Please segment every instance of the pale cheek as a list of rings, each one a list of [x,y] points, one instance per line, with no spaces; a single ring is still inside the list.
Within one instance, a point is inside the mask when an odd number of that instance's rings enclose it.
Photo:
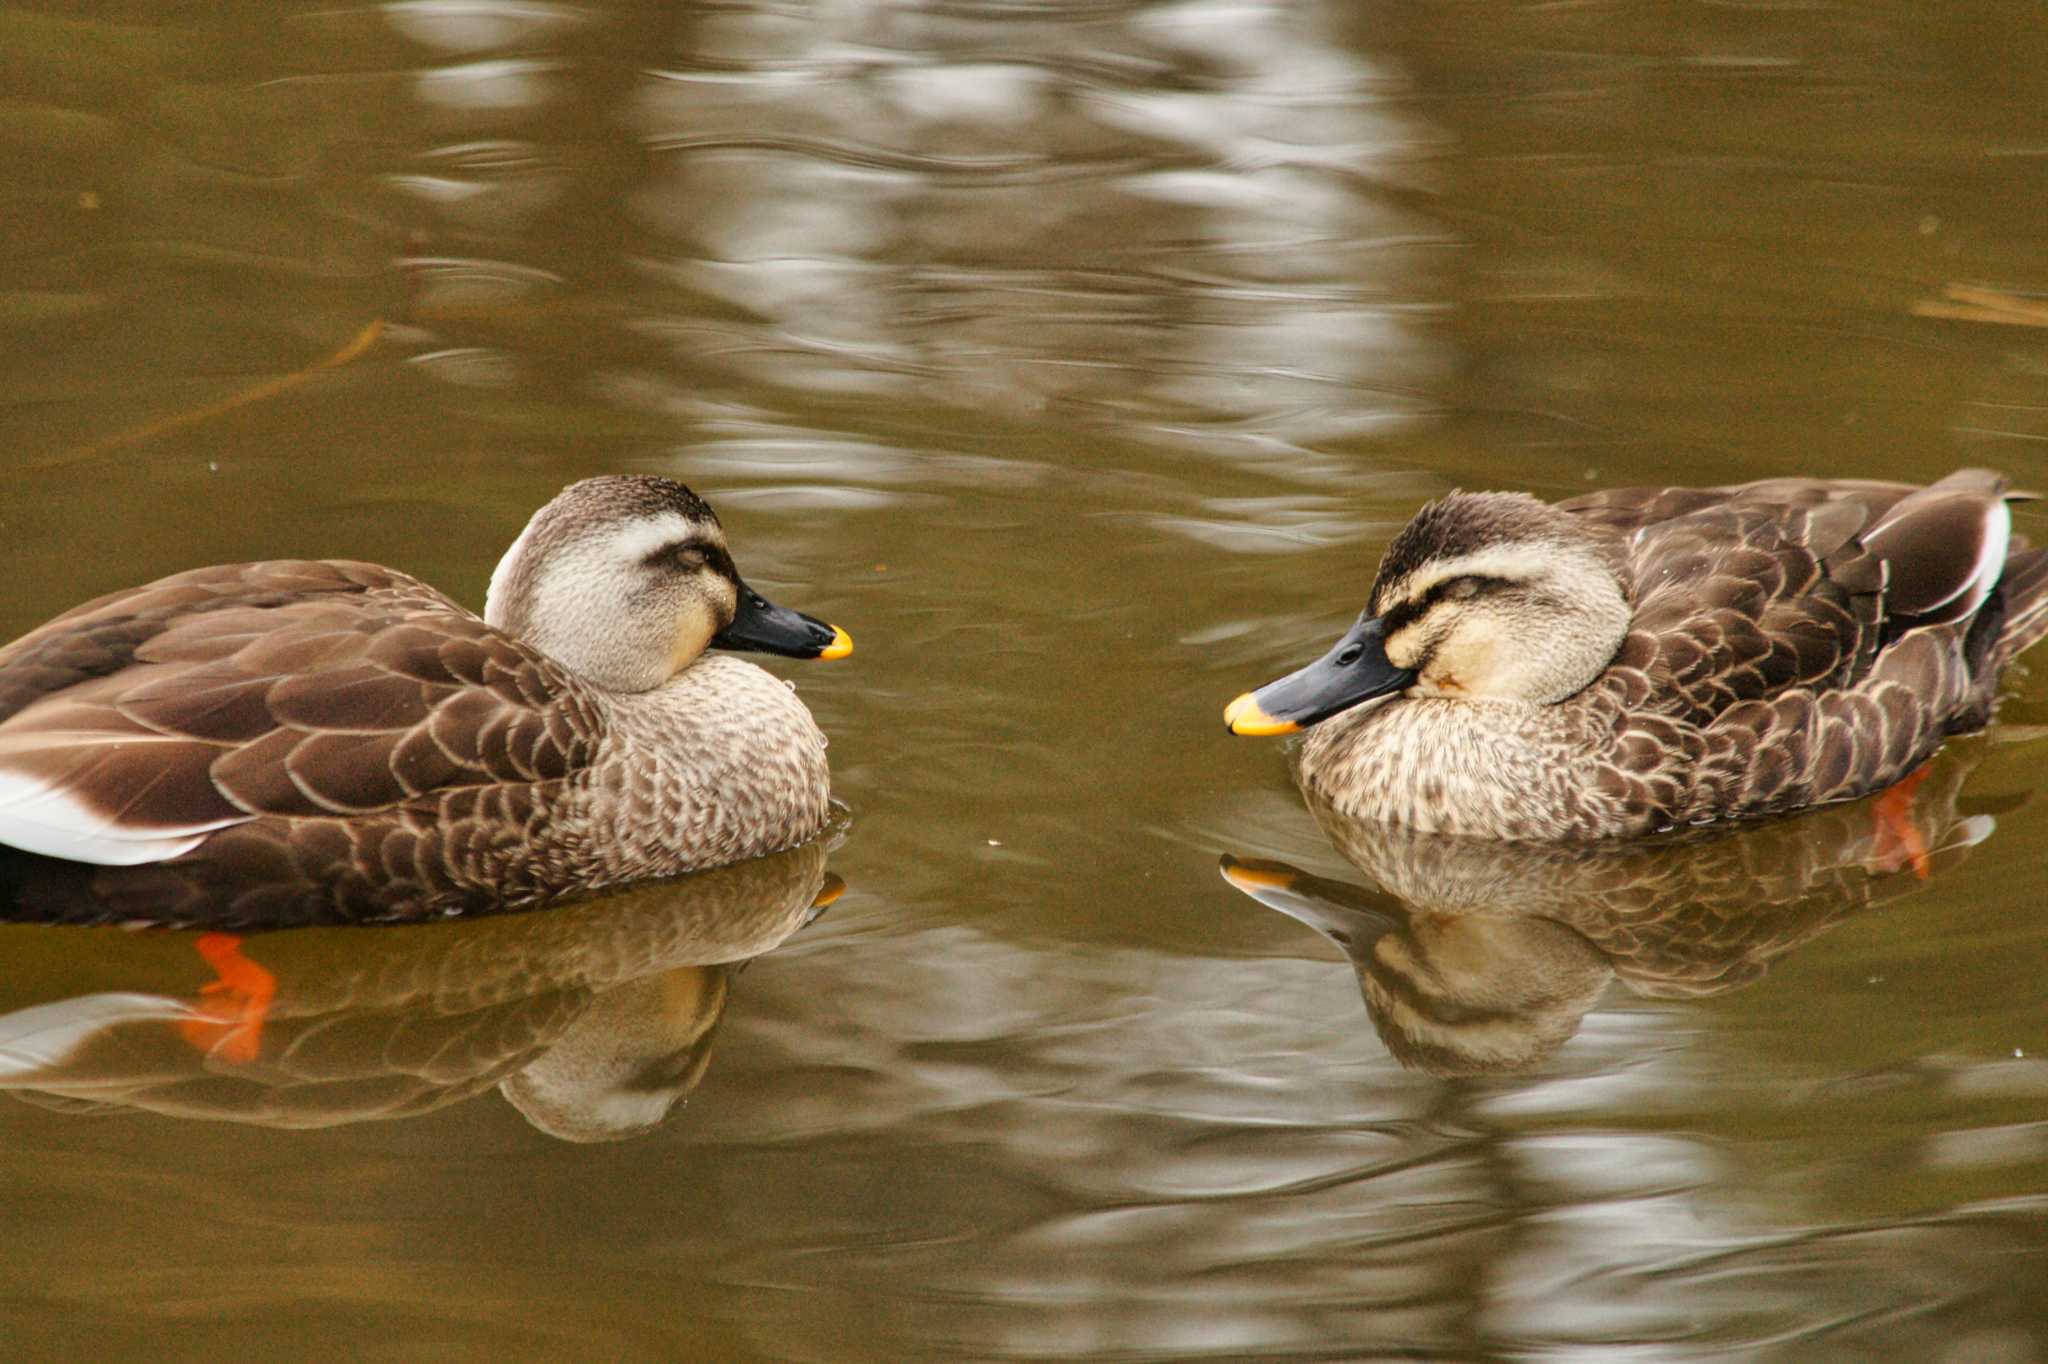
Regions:
[[[1495,678],[1499,660],[1497,642],[1466,636],[1453,636],[1440,647],[1421,679],[1425,690],[1433,694],[1458,696],[1484,694],[1490,681]]]
[[[1475,692],[1498,694],[1511,689],[1509,675],[1516,665],[1518,654],[1502,647],[1498,641],[1486,640],[1473,650],[1474,658],[1465,670],[1468,686]]]
[[[707,605],[698,600],[683,606],[677,614],[670,658],[671,674],[684,668],[705,651],[716,632],[715,622]]]
[[[1426,667],[1420,670],[1414,690],[1424,695],[1461,695],[1466,689],[1450,659],[1456,650],[1448,642],[1438,648]],[[1409,638],[1402,638],[1390,643],[1387,649],[1389,661],[1397,667],[1412,670],[1426,651],[1425,647]]]

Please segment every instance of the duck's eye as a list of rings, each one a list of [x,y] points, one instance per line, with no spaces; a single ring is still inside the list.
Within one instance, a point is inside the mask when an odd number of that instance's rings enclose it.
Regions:
[[[1479,578],[1471,576],[1462,576],[1449,581],[1442,590],[1445,597],[1451,600],[1461,601],[1468,600],[1479,594],[1483,585]]]
[[[708,561],[708,553],[702,546],[692,543],[680,543],[663,547],[648,555],[645,562],[651,567],[685,571],[693,571],[704,568]]]

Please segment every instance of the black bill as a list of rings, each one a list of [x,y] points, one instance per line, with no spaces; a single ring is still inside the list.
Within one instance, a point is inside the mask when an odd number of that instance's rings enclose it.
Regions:
[[[852,641],[846,632],[824,621],[778,605],[741,583],[739,587],[737,608],[732,622],[712,639],[711,646],[731,650],[753,651],[806,659],[839,659],[852,653]]]
[[[1239,735],[1274,735],[1294,732],[1371,698],[1404,689],[1415,681],[1415,672],[1394,666],[1385,652],[1383,626],[1379,618],[1363,616],[1326,655],[1298,671],[1235,699],[1225,710],[1226,726]]]

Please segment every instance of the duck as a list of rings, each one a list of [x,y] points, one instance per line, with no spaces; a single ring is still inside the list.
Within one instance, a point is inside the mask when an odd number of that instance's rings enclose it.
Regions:
[[[1388,544],[1359,620],[1322,658],[1230,702],[1224,722],[1240,736],[1304,732],[1293,757],[1298,785],[1345,817],[1406,829],[1508,842],[1566,842],[1632,838],[1852,799],[1897,783],[1925,762],[1948,737],[1989,723],[2004,666],[2048,631],[2048,553],[2013,532],[2009,503],[2027,498],[1993,470],[1963,469],[1930,484],[1784,477],[1726,486],[1616,488],[1551,504],[1520,492],[1454,492],[1425,506]]]
[[[853,649],[845,630],[771,602],[741,579],[714,509],[683,484],[653,475],[606,475],[572,483],[533,515],[492,571],[481,618],[409,574],[365,562],[288,560],[198,568],[83,603],[0,650],[0,914],[247,928],[436,917],[523,907],[771,854],[819,836],[832,812],[825,737],[788,683],[725,650],[835,660]]]

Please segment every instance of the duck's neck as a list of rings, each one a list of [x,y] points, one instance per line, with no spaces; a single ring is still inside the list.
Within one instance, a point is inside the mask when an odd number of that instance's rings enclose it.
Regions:
[[[829,813],[829,782],[824,735],[788,685],[759,667],[728,655],[705,656],[658,688],[635,694],[596,694],[606,722],[607,747],[585,781],[580,815],[596,825],[613,875],[663,875],[766,854],[804,842],[823,829]]]

